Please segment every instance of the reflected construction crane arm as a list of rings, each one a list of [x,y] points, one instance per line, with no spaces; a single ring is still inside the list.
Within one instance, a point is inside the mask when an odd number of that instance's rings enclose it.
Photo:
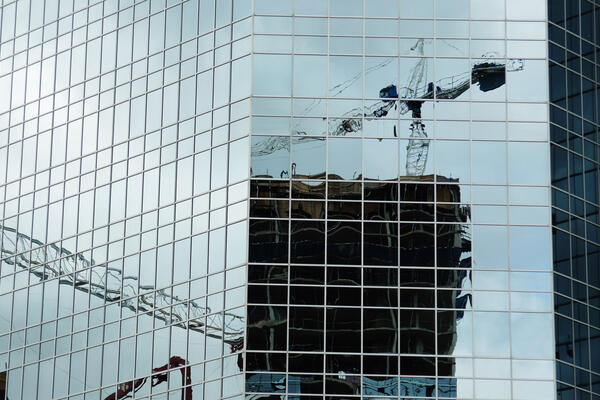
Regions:
[[[443,78],[435,82],[427,82],[426,75],[427,58],[423,57],[424,39],[419,39],[411,50],[416,51],[421,58],[411,71],[406,86],[399,90],[394,84],[390,85],[380,90],[379,97],[382,98],[380,106],[365,114],[365,117],[378,118],[386,115],[391,108],[391,104],[399,103],[399,114],[403,115],[411,111],[412,119],[407,147],[406,170],[408,176],[422,176],[425,170],[428,157],[429,141],[422,119],[421,110],[424,101],[429,99],[448,100],[457,98],[473,85],[478,85],[480,90],[484,92],[496,89],[506,83],[506,72],[518,71],[523,69],[523,61],[519,59],[512,59],[505,63],[497,62],[492,60],[476,63],[470,71],[457,75]]]
[[[397,108],[400,115],[404,115],[410,111],[412,118],[406,156],[406,175],[411,176],[423,176],[428,158],[429,140],[422,120],[421,111],[422,106],[426,100],[450,100],[458,97],[475,85],[483,92],[491,91],[505,84],[506,80],[506,72],[519,71],[523,69],[523,61],[519,59],[510,59],[505,63],[492,59],[496,55],[492,53],[483,55],[483,61],[474,64],[471,70],[457,75],[442,78],[435,83],[428,80],[427,71],[428,58],[424,57],[424,49],[425,39],[419,39],[411,49],[420,59],[411,70],[406,82],[405,86],[399,88],[393,84],[381,89],[379,93],[380,100],[364,108],[356,108],[349,111],[345,114],[346,118],[341,121],[331,120],[328,129],[328,136],[344,136],[362,129],[363,117],[368,120],[380,118],[386,116],[393,108]],[[272,137],[253,145],[251,152],[254,157],[267,155],[282,149],[289,150],[289,139],[285,137]],[[298,140],[324,140],[324,138],[306,137],[301,136],[303,132],[297,132],[299,136]],[[397,136],[395,129],[393,136]]]
[[[245,327],[245,316],[229,312],[211,312],[211,308],[201,305],[198,301],[187,299],[171,294],[169,288],[158,289],[150,285],[141,285],[137,276],[125,276],[122,270],[103,264],[95,264],[93,260],[88,260],[80,254],[75,254],[55,244],[47,244],[16,231],[15,229],[0,225],[0,250],[2,262],[19,267],[43,281],[57,279],[59,284],[73,286],[76,290],[89,294],[106,302],[116,302],[122,307],[139,314],[146,314],[167,324],[201,333],[229,344],[232,353],[243,348],[243,335]]]

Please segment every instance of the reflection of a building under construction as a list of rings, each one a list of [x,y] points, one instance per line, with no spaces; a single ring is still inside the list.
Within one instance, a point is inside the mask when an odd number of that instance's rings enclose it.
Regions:
[[[457,322],[461,320],[470,297],[460,290],[464,279],[470,275],[470,237],[465,228],[471,210],[460,203],[460,187],[457,181],[440,176],[430,176],[402,177],[400,182],[374,182],[255,180],[251,184],[250,263],[249,272],[247,340],[247,391],[257,393],[256,398],[270,398],[257,392],[278,393],[289,393],[318,393],[347,394],[424,396],[429,395],[451,396],[456,394],[455,363],[452,355],[457,339]]]

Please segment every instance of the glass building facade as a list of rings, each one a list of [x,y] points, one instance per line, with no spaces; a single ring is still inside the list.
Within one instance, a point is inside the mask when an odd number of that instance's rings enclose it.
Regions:
[[[555,399],[550,190],[550,169],[546,3],[542,2],[498,1],[254,1],[250,207],[248,262],[248,303],[245,369],[247,399],[392,399],[437,398],[486,399]]]
[[[598,399],[599,371],[598,148],[594,20],[600,18],[599,7],[586,0],[207,0],[3,0],[0,11],[0,399],[269,399],[286,400],[417,399]]]
[[[600,38],[600,6],[594,2],[549,0],[550,122],[552,165],[552,221],[553,225],[556,349],[557,363],[556,367],[558,399],[600,399],[600,224],[598,128],[599,105],[597,55]]]
[[[248,164],[250,100],[251,1],[153,1],[22,0],[4,1],[1,8],[0,85],[0,149],[2,258],[0,284],[0,366],[7,399],[65,399],[179,398],[193,399],[242,398],[244,389],[241,363],[245,319]]]

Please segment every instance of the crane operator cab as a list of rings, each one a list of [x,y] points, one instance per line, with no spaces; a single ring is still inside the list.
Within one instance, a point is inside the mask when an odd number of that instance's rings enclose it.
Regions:
[[[506,80],[505,71],[505,65],[491,62],[483,62],[474,65],[472,71],[472,79],[473,83],[478,82],[481,91],[485,92],[493,90],[505,84]]]

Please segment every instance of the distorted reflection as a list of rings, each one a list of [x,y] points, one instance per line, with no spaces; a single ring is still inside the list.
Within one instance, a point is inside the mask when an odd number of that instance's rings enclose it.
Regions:
[[[544,93],[528,96],[526,89],[512,87],[540,70],[540,65],[505,56],[504,41],[466,41],[469,25],[456,20],[435,20],[435,26],[447,39],[366,40],[362,44],[384,56],[389,46],[400,47],[403,58],[332,56],[326,72],[324,56],[302,56],[297,63],[315,69],[315,80],[322,82],[328,72],[329,86],[325,89],[298,71],[298,93],[329,98],[294,100],[295,118],[291,137],[263,136],[252,150],[253,167],[252,200],[257,208],[272,207],[276,212],[251,214],[251,262],[289,264],[290,276],[270,292],[262,280],[248,291],[252,307],[274,307],[288,295],[289,323],[287,366],[289,392],[304,393],[375,396],[435,397],[472,397],[477,384],[482,394],[497,386],[503,396],[510,356],[518,353],[525,358],[551,358],[551,299],[547,296],[551,289],[547,246],[548,228],[532,227],[535,210],[512,194],[510,208],[508,185],[544,185],[545,152],[534,158],[540,162],[527,173],[520,174],[528,154],[544,143],[507,144],[507,96],[536,102]],[[448,18],[468,17],[468,1],[458,5],[430,4],[415,8],[415,19],[436,12]],[[433,35],[434,22],[402,20],[400,28],[425,37]],[[373,26],[334,21],[331,28],[342,34],[357,34]],[[330,40],[331,49],[352,53],[347,40]],[[538,237],[540,257],[526,247],[525,237]],[[270,367],[263,361],[257,371],[278,372],[284,359]],[[328,376],[309,375],[321,371],[324,362]],[[487,387],[480,378],[499,380]],[[522,140],[544,140],[535,133]],[[433,58],[433,44],[437,46],[439,58]],[[542,331],[535,343],[531,332]],[[292,192],[275,191],[277,184]],[[539,269],[536,273],[509,269]],[[508,223],[526,225],[508,229]],[[523,322],[530,315],[532,326]]]
[[[444,183],[436,187],[412,176],[410,183],[330,181],[304,181],[292,182],[291,220],[290,231],[282,219],[252,218],[250,261],[292,263],[288,279],[286,266],[251,265],[248,299],[252,306],[248,315],[261,315],[249,331],[249,359],[255,371],[276,372],[284,365],[281,357],[267,361],[275,355],[254,356],[252,351],[285,349],[303,354],[290,353],[287,357],[288,372],[321,372],[323,359],[319,352],[369,353],[362,356],[326,356],[327,372],[336,374],[325,378],[325,393],[340,394],[398,395],[421,396],[437,393],[442,396],[456,392],[456,380],[450,377],[438,385],[435,380],[421,377],[435,375],[436,364],[434,354],[472,356],[473,316],[471,311],[470,262],[469,207],[461,205],[461,190],[456,179],[435,177]],[[257,205],[271,197],[288,197],[289,181],[252,180],[251,192],[256,194]],[[320,393],[323,378],[309,375],[289,376],[288,388],[298,393]],[[272,383],[270,374],[252,374],[259,376],[248,381],[247,391],[276,393],[281,383],[279,377]],[[455,376],[457,365],[455,358],[449,357],[439,361],[439,369],[445,376]],[[286,294],[290,305],[288,343],[284,344],[285,309],[275,305],[284,301]],[[371,201],[364,202],[365,223],[347,221],[361,217],[361,203],[355,200],[363,197]],[[373,375],[361,378],[351,375],[360,371],[361,361],[363,373]],[[435,196],[448,202],[432,207]],[[439,308],[446,310],[435,311],[436,295]],[[434,265],[446,267],[435,272]],[[325,194],[330,200],[325,210]],[[434,217],[440,224],[434,229]],[[436,280],[441,290],[435,291]],[[406,377],[397,379],[398,372]]]
[[[113,263],[97,264],[83,255],[55,245],[45,246],[40,240],[29,237],[11,228],[1,227],[2,256],[12,254],[2,259],[2,267],[11,266],[26,270],[33,277],[44,281],[45,294],[43,301],[48,304],[54,304],[60,314],[59,321],[42,323],[44,337],[48,337],[50,328],[52,333],[69,339],[69,344],[64,339],[57,342],[55,352],[59,355],[69,351],[69,346],[82,346],[81,336],[76,333],[89,326],[98,326],[90,330],[88,344],[99,343],[102,335],[107,338],[117,337],[119,325],[102,325],[105,317],[109,321],[117,321],[121,318],[121,332],[125,335],[135,331],[136,324],[142,330],[157,327],[152,340],[152,334],[140,335],[137,339],[138,346],[155,350],[136,354],[132,350],[134,342],[129,338],[122,339],[120,355],[117,354],[117,342],[112,346],[90,348],[89,361],[81,358],[84,353],[73,353],[73,365],[80,369],[70,371],[71,379],[87,379],[88,385],[100,385],[102,371],[94,368],[98,359],[117,360],[120,367],[119,379],[122,383],[116,387],[110,386],[103,392],[106,398],[122,399],[134,394],[147,395],[152,391],[161,391],[170,386],[178,396],[189,398],[201,396],[192,385],[199,377],[195,368],[191,367],[204,359],[204,352],[209,357],[229,355],[218,368],[230,374],[239,373],[243,366],[240,350],[244,347],[243,330],[246,325],[245,308],[240,301],[228,300],[229,311],[222,311],[223,303],[214,305],[204,297],[190,299],[188,286],[179,285],[171,289],[157,288],[152,284],[143,283],[138,271],[147,268],[145,257],[130,258],[118,268]],[[58,307],[57,293],[73,304],[90,304],[96,312],[81,311],[64,319],[65,306]],[[180,251],[190,253],[191,238],[177,243],[170,251],[175,253],[175,262],[182,270],[188,262],[180,257]],[[65,369],[54,377],[56,393],[66,393],[69,389],[62,383],[70,380]],[[157,268],[165,270],[165,265],[172,265],[173,260],[154,255],[150,263],[158,262]],[[28,305],[42,310],[42,296],[31,296]],[[51,370],[41,368],[39,377],[42,383],[52,383],[52,378],[47,375]],[[236,275],[244,275],[245,268],[231,269],[230,280],[235,283]],[[207,279],[199,279],[194,284],[199,290]],[[42,355],[49,349],[47,345],[42,345]],[[185,358],[188,339],[190,353]],[[36,285],[30,293],[35,294]],[[13,342],[18,342],[14,335]]]

